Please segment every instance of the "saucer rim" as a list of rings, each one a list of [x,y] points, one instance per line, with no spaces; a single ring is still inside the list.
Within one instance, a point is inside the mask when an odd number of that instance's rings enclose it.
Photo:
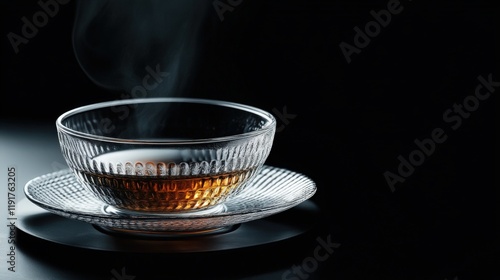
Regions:
[[[176,221],[206,219],[222,219],[237,216],[241,217],[261,213],[258,219],[281,212],[285,211],[313,197],[317,190],[316,183],[307,175],[284,168],[267,165],[263,165],[259,173],[265,171],[273,171],[289,172],[307,181],[308,189],[302,192],[300,196],[287,203],[269,205],[263,208],[256,208],[254,207],[233,212],[209,213],[201,215],[188,216],[186,215],[177,215],[174,213],[166,213],[163,215],[160,213],[138,213],[138,215],[113,215],[102,211],[102,207],[111,206],[94,197],[93,198],[97,205],[92,213],[79,211],[74,209],[62,209],[35,198],[29,190],[40,181],[48,180],[62,176],[72,175],[72,170],[68,168],[38,176],[28,181],[23,188],[26,198],[40,207],[58,215],[83,221],[93,224],[102,224],[88,221],[88,220],[103,219],[110,221],[132,220],[137,221]],[[87,195],[92,196],[87,189],[77,182],[76,178],[73,173],[72,180],[79,186],[79,190],[84,191]],[[231,201],[248,193],[244,191],[235,195],[222,204],[224,206]],[[78,216],[76,217],[67,217],[69,216]]]

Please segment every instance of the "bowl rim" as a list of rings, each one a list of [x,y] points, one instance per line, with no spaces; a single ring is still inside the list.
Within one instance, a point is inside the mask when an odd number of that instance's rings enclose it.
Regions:
[[[270,113],[257,107],[240,103],[215,99],[184,97],[152,97],[148,98],[137,98],[99,102],[81,106],[74,108],[63,113],[56,119],[56,127],[58,131],[73,136],[90,140],[95,140],[105,142],[131,144],[176,145],[193,144],[200,144],[217,143],[229,141],[245,139],[250,137],[254,137],[268,132],[276,127],[276,118]],[[122,105],[130,105],[142,103],[160,103],[162,102],[197,103],[228,107],[246,111],[256,115],[260,116],[266,120],[266,124],[261,128],[257,130],[225,136],[209,138],[189,139],[148,139],[122,138],[96,135],[75,130],[64,125],[63,121],[69,117],[82,113],[97,109]]]

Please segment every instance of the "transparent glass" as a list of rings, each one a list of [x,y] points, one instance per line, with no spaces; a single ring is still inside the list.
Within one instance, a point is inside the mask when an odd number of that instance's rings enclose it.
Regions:
[[[248,188],[224,203],[211,209],[179,214],[175,212],[171,213],[138,212],[119,209],[108,205],[88,191],[77,179],[71,170],[67,169],[43,175],[30,180],[25,186],[24,191],[28,199],[37,205],[53,213],[67,218],[79,220],[115,232],[127,232],[133,235],[140,234],[168,236],[175,233],[190,234],[198,234],[202,231],[211,232],[243,223],[263,218],[289,209],[312,197],[316,191],[315,182],[305,175],[281,168],[264,165],[258,172]]]
[[[205,210],[221,204],[229,198],[243,191],[265,162],[271,150],[276,128],[276,120],[269,112],[248,105],[216,100],[189,98],[146,98],[105,102],[79,107],[62,114],[56,122],[61,151],[69,167],[83,186],[100,200],[110,206],[126,210],[165,213],[178,213]]]

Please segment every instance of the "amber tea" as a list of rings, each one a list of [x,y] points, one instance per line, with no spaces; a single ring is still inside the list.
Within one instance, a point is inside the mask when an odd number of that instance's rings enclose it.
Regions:
[[[235,172],[219,173],[215,175],[193,175],[185,174],[188,163],[184,165],[184,169],[173,162],[186,162],[194,155],[184,151],[152,149],[139,149],[137,150],[113,152],[101,155],[92,160],[97,164],[101,162],[114,163],[108,168],[113,168],[113,175],[77,171],[78,178],[94,193],[102,197],[112,198],[114,200],[106,202],[117,207],[130,210],[154,212],[176,212],[188,210],[204,209],[219,204],[220,200],[235,192],[245,179],[249,177],[254,170],[240,170]]]
[[[59,142],[63,157],[82,185],[100,201],[108,205],[102,210],[125,215],[171,214],[175,216],[202,215],[224,210],[223,203],[251,187],[250,181],[264,164],[271,150],[276,129],[276,120],[272,114],[261,109],[247,105],[218,100],[190,98],[159,98],[137,98],[104,102],[86,105],[68,111],[59,116],[56,122]],[[127,116],[116,114],[126,108]],[[142,213],[131,213],[124,210],[134,210]]]

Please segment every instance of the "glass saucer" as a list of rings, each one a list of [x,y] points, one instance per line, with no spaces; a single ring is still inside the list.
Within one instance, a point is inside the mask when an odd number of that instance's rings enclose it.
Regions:
[[[227,229],[239,224],[269,216],[289,209],[312,197],[316,191],[316,185],[309,177],[286,169],[264,165],[252,181],[252,185],[220,206],[208,210],[178,214],[163,214],[126,211],[114,208],[97,199],[81,185],[77,181],[71,170],[67,169],[43,175],[30,180],[25,186],[24,191],[28,199],[37,205],[57,215],[90,223],[102,231],[141,235],[156,234],[163,234],[170,235],[191,233],[199,234],[223,232]]]

